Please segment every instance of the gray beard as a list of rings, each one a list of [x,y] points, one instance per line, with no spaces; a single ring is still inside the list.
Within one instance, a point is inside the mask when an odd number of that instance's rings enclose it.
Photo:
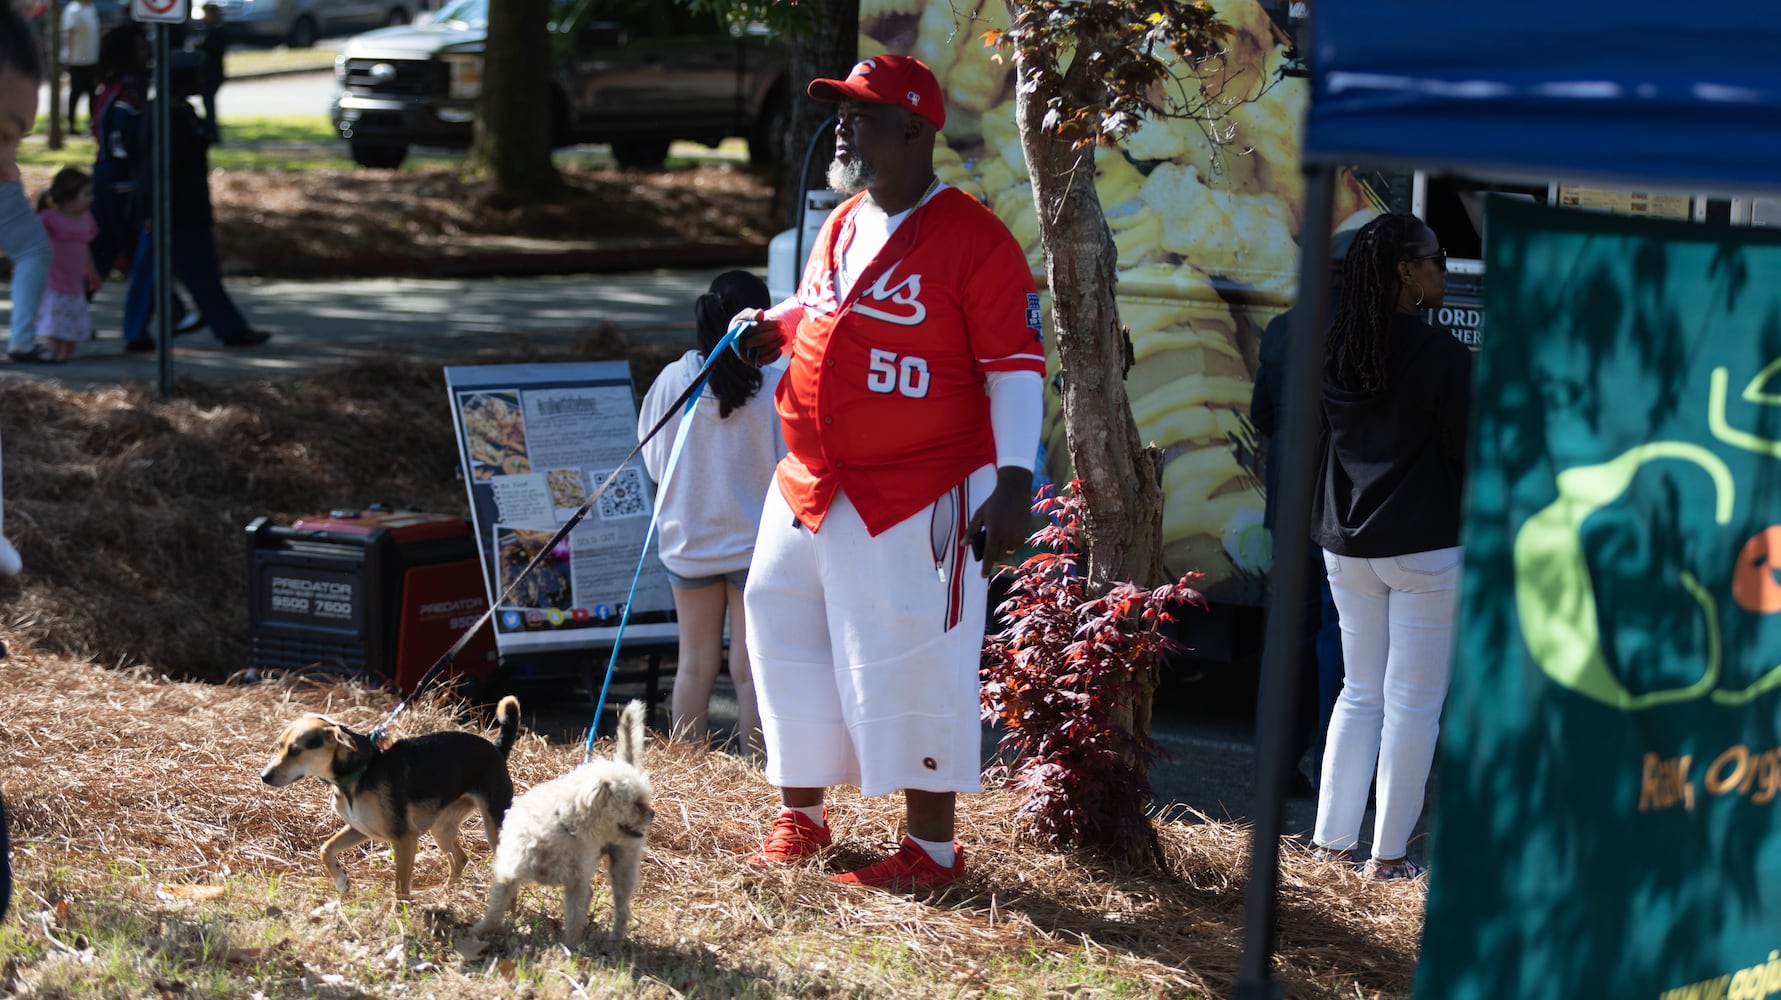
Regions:
[[[832,160],[828,167],[826,179],[828,187],[837,193],[847,197],[855,195],[866,189],[875,174],[870,165],[860,159],[856,158],[845,164],[838,160]]]

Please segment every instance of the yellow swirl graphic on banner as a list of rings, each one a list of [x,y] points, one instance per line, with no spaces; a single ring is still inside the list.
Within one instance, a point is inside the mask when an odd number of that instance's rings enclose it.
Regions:
[[[1633,694],[1614,673],[1603,654],[1592,578],[1584,555],[1580,527],[1589,516],[1621,497],[1643,465],[1674,459],[1697,465],[1713,479],[1716,489],[1715,522],[1724,527],[1730,520],[1735,491],[1729,467],[1709,450],[1684,442],[1657,442],[1638,446],[1603,464],[1566,469],[1557,476],[1558,499],[1529,518],[1517,532],[1513,551],[1517,606],[1525,642],[1536,664],[1559,685],[1624,712],[1698,699],[1712,692],[1716,701],[1725,701],[1715,689],[1721,669],[1722,653],[1714,598],[1687,570],[1679,574],[1679,581],[1700,606],[1709,633],[1706,661],[1699,679],[1683,687]],[[1772,685],[1780,667],[1765,681]]]

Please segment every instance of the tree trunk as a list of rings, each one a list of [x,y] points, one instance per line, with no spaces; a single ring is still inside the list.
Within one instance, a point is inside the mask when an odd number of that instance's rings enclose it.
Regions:
[[[1071,149],[1071,136],[1045,133],[1040,127],[1046,96],[1029,83],[1026,64],[1021,63],[1017,116],[1033,189],[1062,369],[1064,412],[1071,461],[1089,500],[1087,528],[1087,578],[1090,594],[1099,595],[1122,580],[1150,588],[1161,582],[1161,450],[1145,446],[1139,437],[1125,384],[1132,349],[1115,301],[1117,252],[1094,187],[1094,148]]]
[[[506,202],[547,200],[562,188],[562,180],[552,161],[556,121],[550,79],[552,39],[548,28],[551,0],[502,0],[489,4],[481,93],[478,101],[470,163],[473,171],[492,182],[492,197]]]
[[[1125,380],[1131,361],[1131,347],[1115,301],[1117,253],[1094,184],[1094,145],[1072,149],[1072,134],[1043,129],[1048,95],[1029,62],[1017,56],[1017,120],[1033,189],[1062,373],[1063,404],[1070,459],[1087,501],[1084,538],[1088,595],[1097,597],[1124,580],[1149,588],[1161,582],[1162,452],[1142,444],[1131,410]],[[1154,678],[1148,672],[1129,719],[1114,719],[1137,733],[1149,734]]]
[[[61,60],[62,16],[65,0],[50,0],[44,12],[45,25],[42,61],[46,83],[49,108],[48,117],[47,145],[50,150],[61,150],[64,145],[64,131],[62,123],[63,91],[61,78],[62,72]]]
[[[807,83],[814,78],[845,78],[858,58],[859,0],[813,0],[820,12],[811,29],[794,39],[789,71],[792,89],[790,118],[785,138],[786,147],[774,179],[776,213],[790,229],[802,224],[802,206],[797,204],[800,176],[811,139],[816,136],[819,146],[811,162],[811,188],[822,189],[825,185],[821,172],[832,157],[833,131],[817,137],[817,129],[834,111],[833,106],[815,101],[806,96]]]

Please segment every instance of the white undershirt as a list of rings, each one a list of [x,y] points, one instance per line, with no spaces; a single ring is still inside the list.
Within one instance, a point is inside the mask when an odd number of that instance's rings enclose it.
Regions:
[[[947,186],[936,181],[915,206],[893,215],[887,215],[869,195],[859,201],[849,219],[843,223],[843,244],[835,269],[835,292],[838,301],[845,301],[857,276],[864,272],[902,222],[918,207],[924,204]]]

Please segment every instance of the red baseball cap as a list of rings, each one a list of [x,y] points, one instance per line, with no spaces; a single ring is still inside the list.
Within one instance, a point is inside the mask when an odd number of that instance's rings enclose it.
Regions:
[[[900,106],[933,122],[938,130],[944,127],[945,111],[942,94],[936,78],[928,67],[917,58],[895,55],[877,55],[861,61],[854,66],[845,80],[817,79],[811,81],[807,89],[809,96],[821,102],[834,103],[850,100]]]

